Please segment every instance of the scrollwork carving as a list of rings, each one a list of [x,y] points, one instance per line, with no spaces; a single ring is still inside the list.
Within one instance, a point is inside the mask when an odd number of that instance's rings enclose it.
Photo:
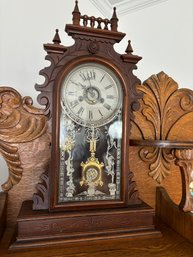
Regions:
[[[20,160],[18,152],[18,148],[7,144],[1,141],[0,142],[0,152],[7,164],[9,172],[9,176],[7,181],[1,186],[4,191],[8,191],[13,185],[17,184],[20,180],[22,176],[23,169],[22,169]]]
[[[8,87],[0,87],[0,152],[5,160],[8,166],[9,172],[9,176],[7,181],[2,186],[3,190],[7,191],[11,189],[13,185],[17,184],[21,180],[23,170],[19,156],[18,149],[15,144],[29,142],[39,137],[44,134],[47,130],[47,118],[43,114],[43,110],[33,107],[33,102],[30,97],[26,97],[22,98],[18,92],[12,88]]]
[[[143,93],[143,97],[140,101],[140,110],[135,113],[135,117],[132,122],[132,139],[155,140],[190,140],[191,136],[193,139],[192,126],[190,121],[193,116],[193,91],[186,89],[178,89],[178,84],[164,72],[160,72],[159,74],[152,76],[143,83],[143,85],[139,85],[138,89],[140,93]],[[151,150],[147,147],[140,150],[140,157],[142,160],[150,163],[149,168],[149,175],[160,184],[170,173],[170,165],[175,159],[168,150],[162,149],[157,149]],[[185,127],[187,132],[190,132],[188,136],[181,131],[181,127]]]
[[[149,168],[149,173],[148,171],[149,176],[150,176],[159,183],[161,183],[166,177],[166,176],[170,175],[171,171],[171,162],[175,159],[172,153],[169,149],[159,148],[152,148],[152,150],[151,151],[148,147],[144,147],[140,150],[139,154],[142,160],[150,163]]]
[[[48,171],[46,171],[46,172],[42,174],[40,178],[41,178],[42,182],[37,184],[37,187],[38,193],[34,194],[33,197],[33,210],[38,210],[47,209],[49,208],[48,203],[48,198],[49,186],[49,182]]]

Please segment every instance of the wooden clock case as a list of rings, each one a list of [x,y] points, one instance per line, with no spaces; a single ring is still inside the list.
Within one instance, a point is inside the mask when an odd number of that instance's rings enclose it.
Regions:
[[[60,38],[57,30],[52,44],[45,44],[44,47],[47,52],[46,59],[50,61],[51,65],[40,72],[46,79],[43,85],[36,85],[36,90],[41,92],[38,97],[38,102],[46,107],[43,113],[48,117],[50,132],[52,136],[51,151],[51,158],[48,169],[41,177],[42,183],[37,186],[39,190],[33,197],[33,201],[24,202],[20,211],[17,221],[17,229],[16,238],[13,242],[10,248],[12,250],[30,248],[29,247],[63,244],[69,242],[124,237],[153,236],[158,236],[161,234],[155,229],[154,220],[154,209],[150,207],[139,199],[138,192],[128,160],[130,149],[129,145],[131,125],[131,121],[134,117],[133,112],[139,108],[139,99],[143,96],[137,92],[136,87],[140,82],[138,78],[132,73],[141,57],[132,54],[133,51],[129,40],[128,46],[124,54],[118,54],[114,49],[114,44],[120,42],[126,34],[117,31],[118,21],[115,8],[111,20],[98,18],[80,14],[77,0],[75,6],[73,13],[73,24],[66,25],[66,31],[75,41],[74,45],[67,47],[61,44]],[[89,61],[100,63],[108,67],[116,73],[120,80],[123,88],[124,95],[123,122],[122,183],[121,200],[91,202],[62,204],[58,204],[58,169],[59,163],[58,152],[60,108],[60,89],[61,81],[70,70],[77,65]]]

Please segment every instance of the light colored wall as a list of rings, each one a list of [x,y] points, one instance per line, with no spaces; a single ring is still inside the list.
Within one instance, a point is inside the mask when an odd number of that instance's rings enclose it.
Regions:
[[[36,106],[36,98],[38,94],[34,88],[35,83],[43,83],[43,78],[38,75],[39,71],[49,64],[44,59],[45,53],[42,47],[43,43],[50,43],[54,35],[56,27],[60,30],[60,36],[64,45],[70,45],[74,42],[64,33],[64,27],[66,23],[71,23],[71,13],[74,7],[74,0],[59,0],[55,1],[49,0],[19,0],[15,1],[11,0],[0,0],[0,85],[5,85],[13,87],[17,90],[24,96],[30,95],[33,99]],[[188,87],[193,89],[193,0],[169,0],[162,3],[127,15],[119,18],[119,30],[128,34],[120,45],[115,47],[118,52],[123,53],[127,45],[127,40],[131,39],[135,54],[143,56],[143,60],[139,62],[138,69],[135,74],[143,81],[151,75],[159,72],[163,70],[177,81],[181,87]],[[79,0],[80,12],[92,15],[101,16],[98,10],[87,0]],[[4,182],[7,176],[7,168],[3,161],[0,165],[0,185]]]
[[[37,83],[42,84],[44,78],[38,74],[40,70],[49,65],[49,62],[44,60],[46,53],[43,49],[43,43],[51,43],[55,33],[55,29],[58,27],[62,42],[65,45],[73,45],[73,40],[64,32],[65,24],[72,22],[72,13],[75,1],[71,0],[32,0],[0,0],[0,86],[10,86],[19,91],[22,96],[31,96],[34,101],[34,105],[38,106],[36,99],[38,92],[35,91],[34,86]],[[89,0],[79,0],[79,7],[82,14],[89,13],[97,16],[97,17],[101,15],[97,9],[91,4]],[[4,161],[0,157],[0,185],[5,182],[8,175],[7,167]]]
[[[170,76],[178,83],[180,87],[184,87],[193,88],[193,0],[169,0],[142,10],[130,14],[126,16],[121,17],[120,22],[120,26],[122,30],[127,33],[127,39],[124,40],[119,48],[123,51],[127,40],[131,38],[134,53],[143,57],[143,58],[138,65],[138,70],[134,73],[143,81],[153,74],[156,74],[162,71],[166,72]]]

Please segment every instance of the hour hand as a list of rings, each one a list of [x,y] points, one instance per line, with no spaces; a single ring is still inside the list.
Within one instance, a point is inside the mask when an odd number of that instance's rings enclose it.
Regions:
[[[78,85],[80,85],[82,88],[83,89],[87,88],[86,87],[86,85],[84,85],[79,82]]]
[[[78,86],[81,86],[83,90],[84,89],[86,88],[86,85],[83,85],[83,84],[79,82],[77,83],[73,81],[70,82]]]

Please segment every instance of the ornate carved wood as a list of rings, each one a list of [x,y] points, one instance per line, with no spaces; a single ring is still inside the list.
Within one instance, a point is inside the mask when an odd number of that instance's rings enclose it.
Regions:
[[[39,210],[45,209],[46,211],[49,207],[49,201],[48,203],[49,195],[49,182],[48,171],[48,167],[46,171],[46,172],[42,174],[40,178],[42,179],[41,183],[38,183],[36,189],[37,187],[38,192],[33,195],[33,207],[31,207],[35,210]]]
[[[121,70],[123,76],[128,89],[129,94],[127,103],[129,112],[128,119],[128,133],[129,135],[131,126],[130,122],[130,118],[133,117],[133,111],[136,111],[139,107],[138,101],[142,95],[141,93],[137,92],[136,87],[140,82],[138,78],[132,73],[141,57],[132,54],[133,51],[131,46],[131,42],[129,41],[125,53],[121,55],[114,51],[114,44],[120,42],[125,35],[125,34],[117,31],[118,24],[118,20],[115,7],[111,19],[96,18],[93,16],[81,15],[78,6],[77,0],[75,6],[73,13],[73,24],[67,24],[65,29],[69,36],[71,36],[75,41],[73,46],[66,47],[62,45],[57,29],[53,40],[53,44],[45,44],[44,47],[47,52],[46,59],[52,62],[50,66],[40,71],[40,74],[45,77],[45,82],[41,85],[35,85],[36,90],[41,92],[38,96],[38,101],[40,104],[45,106],[44,113],[49,119],[50,131],[56,131],[58,124],[55,124],[57,117],[58,104],[53,102],[53,96],[56,97],[53,92],[58,91],[57,82],[60,78],[62,73],[67,66],[74,62],[78,63],[80,59],[84,60],[97,61],[103,60],[110,65],[114,59],[113,65]],[[130,204],[138,204],[141,202],[138,197],[137,188],[132,175],[133,171],[130,171],[128,166],[128,184],[129,192],[128,196]],[[53,156],[50,167],[50,172],[56,169],[58,158],[54,159],[57,154],[53,152],[52,155]],[[51,195],[56,195],[56,190],[53,180],[52,181],[50,187],[52,191]],[[41,205],[34,204],[34,208],[41,209],[45,209],[45,206],[41,200],[42,208]],[[52,139],[52,145],[55,145],[56,139]],[[51,174],[49,176],[55,177],[57,175],[49,173]],[[55,112],[52,112],[52,108],[54,108]],[[46,198],[44,202],[49,202]],[[42,197],[41,192],[39,197]],[[55,147],[52,146],[53,151]],[[54,121],[52,124],[52,118]]]
[[[47,127],[47,118],[43,115],[43,111],[37,108],[33,107],[33,103],[31,97],[26,97],[22,98],[18,92],[12,88],[6,87],[0,87],[0,148],[0,152],[5,160],[7,164],[9,171],[9,175],[8,179],[2,186],[3,190],[6,191],[11,190],[12,186],[17,184],[21,180],[23,170],[18,151],[16,144],[21,143],[29,142],[41,136],[46,133]]]
[[[191,121],[193,117],[193,92],[188,89],[178,89],[177,83],[164,72],[160,72],[159,74],[151,76],[148,80],[145,81],[143,85],[138,86],[138,90],[143,94],[143,98],[140,102],[141,107],[139,111],[135,113],[135,118],[132,122],[132,139],[145,140],[152,140],[191,141],[193,140],[193,124]],[[155,180],[160,183],[169,175],[171,174],[171,166],[175,159],[175,157],[170,150],[163,147],[150,148],[150,147],[145,146],[140,149],[139,154],[141,159],[149,164],[148,174]]]
[[[18,184],[14,185],[8,192],[8,208],[7,213],[8,223],[9,227],[14,225],[23,201],[32,199],[33,194],[37,192],[38,188],[37,184],[42,182],[41,177],[47,169],[48,164],[50,157],[50,135],[46,132],[45,134],[34,140],[29,142],[15,144],[18,149],[19,158],[22,164],[23,173],[21,179]]]

